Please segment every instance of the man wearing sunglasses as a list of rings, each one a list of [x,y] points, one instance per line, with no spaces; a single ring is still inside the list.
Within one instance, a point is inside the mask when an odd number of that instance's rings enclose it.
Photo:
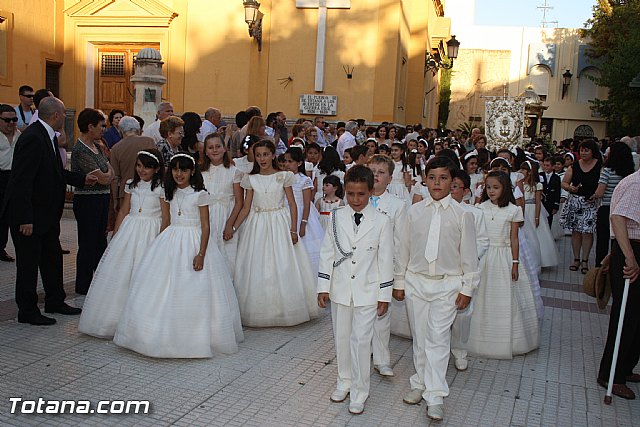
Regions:
[[[33,88],[27,85],[24,85],[19,88],[19,94],[20,102],[15,108],[16,115],[18,119],[17,126],[18,130],[23,131],[29,124],[32,118],[35,109],[34,104],[34,92]]]
[[[4,104],[0,104],[0,205],[4,197],[11,172],[11,167],[15,143],[21,132],[17,128],[18,119],[15,110],[10,105]],[[5,249],[8,241],[8,234],[9,228],[8,224],[0,223],[0,261],[13,262],[14,258],[7,253]]]

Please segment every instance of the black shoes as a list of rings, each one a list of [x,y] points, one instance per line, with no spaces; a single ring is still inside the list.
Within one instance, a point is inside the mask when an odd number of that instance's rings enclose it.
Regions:
[[[80,308],[72,307],[65,303],[52,307],[50,306],[45,306],[45,313],[57,313],[65,315],[77,315],[81,314],[82,310]]]
[[[25,323],[33,325],[43,326],[52,325],[56,323],[56,319],[45,316],[38,312],[38,313],[28,316],[22,316],[18,313],[18,323]]]
[[[14,262],[15,260],[15,258],[9,255],[6,251],[7,250],[4,250],[0,251],[0,261],[9,262]]]

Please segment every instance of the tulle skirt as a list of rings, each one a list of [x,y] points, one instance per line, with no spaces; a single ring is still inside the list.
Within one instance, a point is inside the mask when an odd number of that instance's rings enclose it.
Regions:
[[[243,325],[255,327],[291,326],[306,322],[318,316],[317,297],[316,291],[317,277],[313,274],[311,265],[303,244],[293,245],[290,232],[290,222],[288,207],[276,210],[258,212],[254,210],[249,215],[240,230],[236,271],[234,279]]]
[[[147,217],[139,215],[126,215],[117,233],[111,240],[101,259],[93,277],[92,282],[84,302],[83,309],[79,322],[78,331],[99,338],[113,338],[119,320],[129,295],[132,276],[135,269],[160,231],[161,217]]]
[[[172,225],[156,238],[134,273],[131,292],[116,331],[113,343],[148,356],[163,358],[198,358],[211,357],[216,353],[235,353],[238,348],[237,343],[243,339],[237,300],[226,263],[216,244],[209,242],[202,271],[194,271],[193,259],[199,251],[201,235],[200,226],[180,226]]]
[[[541,206],[539,225],[537,228],[535,224],[535,205],[531,204],[525,204],[525,216],[526,220],[523,227],[530,232],[526,235],[535,234],[540,248],[541,260],[541,267],[553,267],[558,265],[558,257],[557,248],[549,227],[547,218],[548,214],[544,206]]]

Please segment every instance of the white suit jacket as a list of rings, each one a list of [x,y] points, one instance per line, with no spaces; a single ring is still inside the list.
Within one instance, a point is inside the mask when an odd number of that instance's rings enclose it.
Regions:
[[[354,231],[354,210],[348,206],[334,211],[321,248],[318,285],[317,293],[329,293],[331,301],[350,307],[352,300],[354,306],[377,305],[378,301],[390,302],[392,293],[394,270],[393,260],[394,256],[394,247],[392,227],[388,217],[368,205],[362,212],[363,218],[357,232]]]

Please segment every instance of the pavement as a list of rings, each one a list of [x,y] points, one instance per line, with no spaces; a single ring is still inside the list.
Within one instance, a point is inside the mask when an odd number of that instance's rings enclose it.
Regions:
[[[545,312],[541,328],[541,344],[538,350],[511,360],[492,360],[470,357],[468,371],[457,373],[451,360],[447,376],[451,395],[445,399],[445,421],[438,423],[426,419],[426,403],[410,406],[402,402],[403,395],[410,390],[408,380],[413,373],[411,341],[392,336],[390,347],[395,378],[384,378],[372,371],[370,395],[362,415],[349,415],[348,400],[338,404],[329,402],[337,374],[330,315],[326,310],[319,319],[295,327],[254,329],[245,327],[245,340],[236,354],[198,360],[163,360],[148,358],[118,347],[111,342],[79,334],[77,330],[78,317],[57,315],[57,326],[39,327],[16,323],[14,302],[15,264],[0,262],[0,425],[30,426],[36,425],[249,426],[411,426],[415,425],[470,426],[640,426],[640,400],[628,401],[614,396],[612,406],[603,405],[604,390],[595,382],[608,324],[608,310],[599,311],[594,300],[582,293],[582,274],[567,270],[572,259],[569,236],[559,240],[560,266],[542,271],[541,281]],[[27,400],[89,400],[94,407],[99,400],[150,400],[151,406],[147,414],[69,414],[11,414],[12,397]],[[73,252],[64,256],[65,280],[69,303],[81,307],[84,297],[73,294],[76,244],[76,227],[73,219],[62,218],[61,246]],[[638,384],[629,384],[636,394],[640,395]]]

